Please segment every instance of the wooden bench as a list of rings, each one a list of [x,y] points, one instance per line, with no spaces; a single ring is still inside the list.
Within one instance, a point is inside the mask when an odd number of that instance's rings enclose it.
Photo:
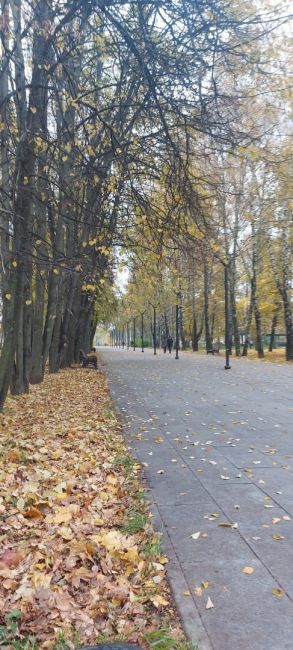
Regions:
[[[83,368],[86,368],[90,366],[95,367],[93,368],[97,369],[97,360],[96,356],[89,356],[85,354],[83,350],[80,350],[79,355],[79,360],[82,365]]]
[[[220,352],[220,351],[219,347],[214,347],[212,348],[207,350],[207,354],[219,354]]]

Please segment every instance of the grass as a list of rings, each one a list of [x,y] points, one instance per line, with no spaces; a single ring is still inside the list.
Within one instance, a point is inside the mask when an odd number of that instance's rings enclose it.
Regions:
[[[156,650],[191,650],[191,646],[186,642],[181,641],[175,638],[170,634],[169,630],[165,626],[158,629],[147,633],[146,633],[143,638],[149,644],[150,648],[154,648]],[[199,650],[199,646],[193,646],[192,650]]]
[[[291,363],[287,362],[285,348],[279,348],[275,349],[271,352],[267,349],[264,350],[265,356],[263,359],[258,359],[257,351],[253,349],[249,350],[247,357],[240,357],[243,359],[256,360],[264,362],[283,363]]]
[[[131,509],[127,512],[127,516],[123,525],[122,526],[122,531],[130,535],[132,535],[144,530],[148,520],[146,514]]]
[[[39,645],[34,637],[29,637],[23,638],[20,630],[21,618],[21,611],[12,611],[4,616],[2,620],[2,625],[0,622],[0,648],[7,650],[38,650]],[[61,630],[57,640],[52,645],[51,650],[72,650],[72,642],[70,645]],[[81,646],[78,636],[74,630],[72,636],[74,646],[76,650]]]
[[[248,350],[248,355],[245,357],[241,357],[238,359],[247,361],[248,360],[265,362],[282,363],[280,364],[287,363],[293,363],[286,360],[286,353],[285,348],[279,348],[275,349],[271,352],[266,348],[264,349],[265,357],[259,360],[256,349],[252,349]],[[193,354],[206,355],[206,349],[200,349],[198,352],[194,353],[189,348],[186,352]],[[224,358],[225,354],[225,349],[221,347],[220,355],[214,355]],[[233,351],[232,359],[237,359]]]
[[[143,549],[144,554],[149,557],[157,557],[161,555],[162,554],[161,541],[162,540],[156,539],[155,539],[150,542],[146,543]]]
[[[22,639],[19,628],[21,615],[21,611],[12,611],[4,616],[0,625],[0,648],[9,648],[9,650],[37,650],[37,646],[34,638],[30,638]]]

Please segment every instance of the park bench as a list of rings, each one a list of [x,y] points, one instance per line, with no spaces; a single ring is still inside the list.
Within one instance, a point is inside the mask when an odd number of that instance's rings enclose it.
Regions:
[[[218,354],[220,353],[220,349],[219,346],[213,346],[212,348],[208,349],[207,350],[207,354]]]
[[[96,356],[89,356],[85,354],[83,350],[80,350],[79,355],[79,360],[82,365],[83,368],[86,368],[90,366],[95,367],[93,368],[97,369],[97,360]]]

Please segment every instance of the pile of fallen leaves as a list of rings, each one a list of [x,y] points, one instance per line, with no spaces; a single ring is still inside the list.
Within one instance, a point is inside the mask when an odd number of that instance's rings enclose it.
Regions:
[[[32,388],[29,394],[8,400],[4,413],[0,417],[0,474],[1,486],[0,509],[0,605],[2,632],[10,616],[17,619],[13,633],[28,644],[20,647],[41,649],[60,647],[60,638],[66,639],[66,649],[97,642],[98,638],[114,639],[118,637],[140,642],[147,631],[158,629],[163,623],[175,628],[174,633],[179,635],[164,576],[166,559],[160,555],[159,544],[152,530],[139,479],[139,467],[128,455],[110,399],[105,379],[101,373],[80,368],[62,371],[59,375],[47,376],[43,384]],[[16,647],[6,639],[7,649]]]

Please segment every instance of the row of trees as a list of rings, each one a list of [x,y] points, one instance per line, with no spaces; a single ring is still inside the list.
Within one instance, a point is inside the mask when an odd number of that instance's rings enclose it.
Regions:
[[[223,230],[211,217],[212,209],[221,198],[222,179],[214,177],[213,162],[227,157],[231,148],[246,147],[261,130],[251,115],[243,121],[243,101],[251,85],[252,71],[262,66],[257,43],[267,41],[268,35],[286,17],[269,13],[262,18],[245,3],[208,0],[183,0],[179,3],[167,0],[97,0],[69,0],[61,3],[56,0],[1,0],[0,128],[1,132],[0,199],[2,349],[0,369],[0,409],[10,388],[13,393],[27,391],[30,383],[42,382],[47,362],[52,373],[76,359],[80,348],[89,349],[98,319],[108,311],[107,297],[114,306],[113,282],[117,250],[137,251],[137,260],[148,250],[165,264],[165,273],[182,266],[186,247],[196,259],[199,273],[204,249],[208,265],[216,246],[222,246]],[[146,231],[148,242],[143,242],[142,228]],[[270,258],[276,259],[275,244]],[[223,260],[227,262],[227,251],[223,249]]]
[[[193,350],[198,350],[198,340],[204,337],[207,349],[211,349],[213,339],[224,340],[225,322],[224,267],[228,268],[229,290],[230,348],[234,342],[236,356],[247,355],[249,340],[254,339],[259,358],[264,356],[263,335],[270,332],[270,349],[274,344],[276,330],[286,335],[286,360],[293,360],[293,229],[291,189],[292,185],[292,154],[288,146],[289,136],[288,130],[282,143],[272,140],[270,152],[263,144],[236,151],[213,161],[212,174],[205,169],[206,202],[203,222],[199,223],[187,209],[184,228],[168,231],[164,225],[161,232],[165,242],[162,255],[162,242],[158,240],[158,231],[154,234],[150,227],[144,229],[144,235],[131,258],[131,272],[126,293],[120,300],[119,323],[146,308],[146,319],[151,323],[153,304],[157,304],[161,317],[161,330],[174,333],[174,306],[180,296],[180,338],[183,345],[192,343]]]

